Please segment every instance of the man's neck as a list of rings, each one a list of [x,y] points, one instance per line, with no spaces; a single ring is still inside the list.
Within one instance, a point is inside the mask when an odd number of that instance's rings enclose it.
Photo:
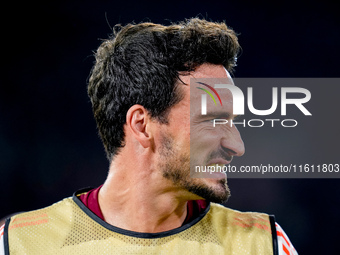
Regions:
[[[137,232],[153,233],[162,232],[177,228],[181,226],[185,219],[187,214],[187,201],[182,198],[181,191],[177,190],[170,185],[170,180],[167,188],[167,180],[162,180],[157,172],[152,170],[149,172],[144,169],[136,169],[142,167],[150,167],[150,165],[146,165],[139,161],[137,166],[126,167],[127,164],[119,164],[120,159],[111,165],[109,175],[99,193],[99,204],[104,217],[105,221],[114,226],[124,229]]]

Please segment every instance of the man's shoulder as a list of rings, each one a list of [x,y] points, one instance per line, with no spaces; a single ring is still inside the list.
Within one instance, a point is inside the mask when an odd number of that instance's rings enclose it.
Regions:
[[[71,196],[51,205],[40,209],[17,214],[7,219],[4,228],[3,240],[4,250],[8,252],[15,250],[19,250],[23,253],[40,254],[41,249],[51,249],[48,247],[54,247],[61,246],[68,232],[70,231],[74,216],[74,212],[77,207]],[[32,252],[27,252],[28,247]]]
[[[241,211],[229,208],[222,205],[221,204],[211,203],[210,205],[211,209],[211,213],[217,215],[221,215],[222,217],[221,218],[225,217],[226,219],[231,220],[235,220],[238,222],[243,222],[247,221],[256,222],[269,222],[271,217],[275,217],[273,216],[265,213],[259,212],[241,212]]]
[[[67,213],[72,211],[72,206],[73,202],[71,197],[64,199],[49,206],[39,209],[20,213],[12,216],[8,222],[8,231],[13,231],[11,230],[19,229],[31,226],[36,226],[43,225],[50,222],[52,218],[64,215],[67,215]]]
[[[219,204],[211,203],[210,206],[210,210],[208,215],[209,225],[214,227],[221,238],[226,244],[226,246],[238,251],[242,254],[242,249],[250,250],[254,254],[259,251],[255,247],[261,247],[262,251],[264,250],[269,254],[273,252],[274,243],[273,242],[274,238],[273,233],[276,233],[275,224],[275,219],[272,220],[270,215],[265,213],[253,212],[243,212],[229,208]]]
[[[265,213],[255,212],[243,212],[229,208],[219,204],[211,203],[209,212],[211,217],[210,221],[216,226],[217,226],[225,231],[235,233],[252,233],[255,235],[262,235],[267,236],[271,238],[273,232],[276,232],[275,225],[275,220],[274,216]]]

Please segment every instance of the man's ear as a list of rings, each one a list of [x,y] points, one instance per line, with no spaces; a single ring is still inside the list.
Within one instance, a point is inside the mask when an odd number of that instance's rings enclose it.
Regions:
[[[151,129],[149,126],[151,123],[151,118],[147,111],[143,106],[139,105],[133,105],[128,111],[126,117],[126,121],[127,127],[135,138],[144,148],[150,147],[152,138],[152,134]]]

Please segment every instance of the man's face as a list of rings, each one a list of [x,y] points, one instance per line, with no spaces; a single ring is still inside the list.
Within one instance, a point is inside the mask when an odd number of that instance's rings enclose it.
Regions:
[[[223,66],[217,65],[203,64],[188,76],[179,76],[184,83],[189,85],[179,85],[183,87],[184,99],[180,102],[171,108],[169,115],[169,125],[161,125],[161,146],[159,150],[160,161],[159,165],[165,178],[171,180],[178,187],[190,192],[191,195],[189,199],[206,199],[210,201],[222,203],[227,200],[230,194],[224,173],[220,173],[190,176],[190,170],[195,166],[224,165],[229,164],[234,156],[241,156],[244,152],[244,145],[239,133],[235,125],[220,125],[213,127],[212,119],[233,119],[232,106],[232,95],[227,89],[217,89],[223,103],[222,107],[213,107],[213,100],[207,100],[207,115],[201,115],[201,97],[202,91],[197,89],[190,89],[190,87],[197,86],[196,79],[207,78],[220,78],[229,79],[229,85],[233,81]]]

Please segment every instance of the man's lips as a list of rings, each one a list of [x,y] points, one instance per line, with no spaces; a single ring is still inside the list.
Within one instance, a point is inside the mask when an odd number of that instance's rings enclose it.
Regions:
[[[225,179],[227,177],[227,173],[224,171],[219,170],[221,171],[219,171],[215,169],[215,171],[211,172],[208,173],[210,174],[206,176],[206,178],[221,179]],[[219,166],[221,170],[226,164],[222,163],[224,164],[218,164],[214,163],[212,164],[208,164],[208,167],[213,166],[211,167],[215,167]],[[223,161],[225,161],[224,159]]]

